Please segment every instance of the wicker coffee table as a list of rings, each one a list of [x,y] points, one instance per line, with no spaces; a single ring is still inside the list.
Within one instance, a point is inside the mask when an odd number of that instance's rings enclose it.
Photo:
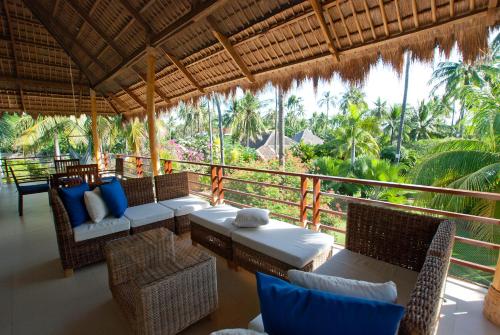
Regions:
[[[175,334],[192,324],[209,315],[217,309],[218,302],[215,258],[197,248],[190,245],[188,240],[181,240],[168,230],[164,228],[159,228],[109,242],[106,246],[106,255],[109,277],[109,285],[113,296],[132,325],[135,334]]]

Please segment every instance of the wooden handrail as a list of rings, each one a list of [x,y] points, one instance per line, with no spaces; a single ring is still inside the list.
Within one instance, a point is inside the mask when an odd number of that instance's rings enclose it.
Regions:
[[[386,207],[427,213],[447,217],[496,225],[500,224],[498,219],[410,205],[392,203],[386,201],[364,198],[359,198],[351,196],[321,191],[321,183],[331,181],[335,182],[401,189],[405,190],[427,192],[460,196],[465,196],[495,201],[500,201],[500,194],[494,193],[455,189],[421,185],[403,184],[370,180],[312,174],[278,171],[228,165],[212,164],[201,162],[193,162],[182,160],[170,160],[162,159],[164,166],[170,166],[163,172],[168,173],[173,172],[172,163],[176,163],[210,168],[211,174],[194,171],[187,171],[195,175],[211,177],[211,184],[206,184],[190,181],[195,184],[211,187],[211,194],[192,191],[193,193],[210,198],[211,195],[214,204],[227,203],[239,207],[252,207],[229,199],[224,200],[224,192],[240,195],[296,207],[299,209],[298,217],[277,213],[270,213],[271,216],[281,218],[300,223],[304,226],[311,225],[313,229],[330,231],[345,234],[345,229],[322,224],[320,213],[344,217],[348,213],[321,207],[322,198],[335,198],[344,200],[348,202],[359,202]],[[223,187],[223,180],[229,181],[298,192],[300,199],[300,203],[293,202]],[[301,188],[251,180],[246,180],[227,176],[222,173],[231,170],[263,173],[300,178]],[[493,243],[457,236],[454,241],[493,250],[500,250],[500,244]],[[468,261],[452,258],[451,261],[455,264],[490,273],[495,272],[494,268]],[[120,155],[120,157],[127,157],[144,160],[148,160],[148,157],[138,157],[130,155]],[[307,211],[312,211],[312,221],[307,220]],[[308,194],[312,195],[313,202],[308,204],[307,199]],[[311,189],[307,188],[308,180],[312,181]]]

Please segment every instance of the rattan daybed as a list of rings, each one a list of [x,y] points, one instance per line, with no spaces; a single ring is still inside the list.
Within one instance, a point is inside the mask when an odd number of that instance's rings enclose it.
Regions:
[[[227,205],[223,205],[195,212],[190,215],[191,225],[191,238],[194,243],[198,243],[226,258],[231,266],[240,266],[252,272],[260,271],[286,279],[288,269],[300,269],[304,271],[312,271],[319,266],[331,256],[333,244],[333,237],[325,234],[316,232],[287,223],[271,219],[269,224],[256,228],[238,228],[225,220],[236,217],[238,209]]]
[[[398,303],[406,306],[406,311],[399,327],[399,334],[426,335],[434,334],[439,318],[439,314],[455,233],[455,224],[439,218],[419,215],[360,204],[349,204],[347,222],[346,247],[313,272],[321,274],[374,282],[395,281],[398,291]],[[265,331],[260,316],[250,322],[249,328],[258,331]]]

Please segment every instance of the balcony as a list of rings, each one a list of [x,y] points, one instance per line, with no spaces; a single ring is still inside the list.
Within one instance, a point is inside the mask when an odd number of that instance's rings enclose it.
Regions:
[[[31,195],[26,200],[23,217],[18,216],[16,191],[12,184],[7,184],[0,190],[0,242],[2,281],[1,289],[3,298],[1,304],[1,333],[10,334],[50,333],[61,334],[115,333],[128,334],[132,332],[111,295],[108,286],[106,265],[102,263],[80,269],[71,278],[63,278],[60,266],[55,232],[51,212],[46,194]],[[225,202],[238,207],[276,203],[293,211],[277,210],[272,214],[279,219],[334,234],[336,239],[335,252],[342,249],[344,229],[342,225],[346,203],[356,201],[450,217],[456,220],[477,220],[485,224],[497,224],[492,219],[442,211],[434,209],[367,198],[357,198],[338,194],[324,190],[321,185],[329,182],[360,183],[381,187],[408,189],[417,192],[450,192],[445,190],[414,185],[398,185],[362,180],[345,180],[341,178],[274,171],[256,171],[250,168],[224,167],[202,163],[162,160],[163,172],[190,171],[190,188],[192,193],[205,197],[214,203]],[[462,259],[460,253],[455,253],[445,290],[445,298],[442,304],[438,334],[494,334],[498,329],[483,317],[482,311],[484,298],[487,290],[484,285],[464,280],[474,271],[483,275],[474,277],[484,281],[491,280],[495,268]],[[227,328],[246,328],[248,322],[259,313],[259,303],[253,274],[242,269],[235,271],[227,267],[225,260],[217,256],[217,276],[219,291],[219,308],[210,319],[205,319],[186,329],[182,334],[207,334],[212,331]],[[150,175],[149,158],[120,155],[123,160],[123,174],[130,178]],[[457,236],[456,244],[460,243],[488,250],[498,250],[498,245]],[[293,194],[286,200],[259,195],[258,190],[263,187],[277,189],[281,192]],[[259,173],[265,181],[241,179],[242,171]],[[106,169],[115,169],[113,157],[109,156],[103,160]],[[183,242],[191,244],[188,232],[182,236]],[[238,188],[240,184],[251,185],[253,190]],[[472,196],[472,193],[454,196]],[[332,210],[330,205],[333,199],[335,203]],[[28,314],[31,322],[25,322]]]

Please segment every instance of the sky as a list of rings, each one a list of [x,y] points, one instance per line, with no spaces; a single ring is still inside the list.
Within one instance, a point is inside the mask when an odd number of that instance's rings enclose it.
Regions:
[[[380,61],[373,67],[364,84],[361,88],[366,96],[366,100],[370,108],[374,106],[374,102],[379,96],[383,100],[387,101],[389,105],[402,103],[404,88],[404,73],[400,78],[394,70]],[[329,90],[338,99],[348,89],[349,85],[341,81],[337,75],[329,82],[320,82],[318,87],[317,94],[315,95],[312,82],[311,80],[303,82],[299,87],[294,86],[287,94],[287,97],[293,94],[302,98],[306,117],[310,117],[313,112],[326,111],[326,107],[319,108],[317,101],[321,98],[323,93]],[[434,68],[440,62],[446,60],[445,57],[436,52],[433,64],[417,62],[410,63],[408,103],[415,106],[422,100],[428,100],[432,87],[429,83]],[[275,97],[275,93],[274,88],[270,87],[257,95],[260,100],[267,100],[274,101]],[[460,58],[457,51],[453,50],[450,56],[449,60],[456,61]],[[242,97],[243,91],[239,90],[236,97]],[[339,111],[335,109],[332,114]]]

